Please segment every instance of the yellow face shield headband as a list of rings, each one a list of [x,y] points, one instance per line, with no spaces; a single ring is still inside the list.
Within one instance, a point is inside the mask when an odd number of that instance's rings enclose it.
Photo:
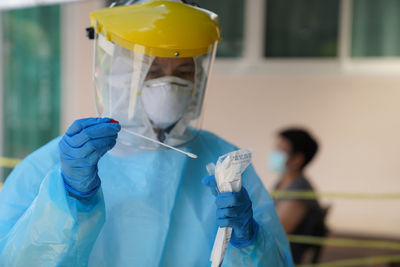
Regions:
[[[181,3],[163,0],[156,0],[138,4],[101,9],[91,13],[91,23],[95,30],[95,34],[103,34],[107,40],[127,49],[144,54],[160,57],[193,57],[209,53],[220,39],[220,32],[218,24],[218,16],[215,14],[206,10]]]

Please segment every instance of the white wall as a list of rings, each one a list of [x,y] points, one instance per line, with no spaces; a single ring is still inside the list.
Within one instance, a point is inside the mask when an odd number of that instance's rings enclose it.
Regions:
[[[102,1],[92,0],[79,3],[67,4],[62,6],[62,20],[63,24],[62,29],[63,46],[62,67],[62,105],[62,123],[61,128],[64,132],[70,124],[78,118],[93,116],[96,115],[94,101],[94,90],[92,85],[93,61],[93,41],[85,37],[85,29],[90,26],[89,13],[101,7]]]
[[[249,71],[246,65],[240,65],[233,75],[228,71],[214,71],[206,97],[205,106],[204,128],[214,132],[240,146],[254,148],[254,165],[269,190],[276,179],[267,169],[266,164],[267,153],[271,149],[275,132],[283,127],[294,125],[306,126],[313,131],[320,141],[321,149],[316,159],[309,168],[308,175],[318,190],[325,192],[400,192],[400,131],[399,108],[400,92],[400,75],[366,74],[345,73],[338,71],[319,71],[319,64],[313,66],[311,71],[301,72],[279,68],[272,72],[265,70]],[[63,12],[65,47],[64,51],[63,130],[75,119],[80,117],[95,116],[92,82],[92,42],[84,37],[84,28],[89,25],[88,13],[97,8],[99,2],[91,1],[84,3],[67,5]],[[394,235],[400,236],[400,222],[399,201],[331,200],[325,200],[324,204],[332,204],[328,222],[333,230]]]
[[[269,190],[277,177],[267,169],[266,157],[272,147],[276,131],[284,127],[295,125],[308,127],[318,138],[321,146],[321,150],[307,172],[315,187],[322,192],[368,192],[373,193],[400,192],[399,162],[400,158],[400,105],[400,76],[347,74],[266,75],[213,75],[207,94],[204,127],[232,141],[242,147],[251,147],[254,151],[254,165]],[[329,223],[332,229],[341,231],[362,232],[400,236],[400,216],[399,207],[400,201],[332,200],[322,202],[332,205],[329,217]]]

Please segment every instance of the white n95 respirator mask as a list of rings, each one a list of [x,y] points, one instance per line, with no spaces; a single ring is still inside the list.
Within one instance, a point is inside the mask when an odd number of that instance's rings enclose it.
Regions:
[[[145,81],[142,89],[141,96],[143,107],[150,121],[156,128],[165,129],[171,126],[180,120],[191,102],[194,88],[193,82],[173,76],[166,76],[159,78]]]

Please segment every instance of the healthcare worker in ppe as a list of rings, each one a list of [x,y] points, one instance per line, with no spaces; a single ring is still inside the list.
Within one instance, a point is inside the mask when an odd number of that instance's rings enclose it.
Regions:
[[[222,266],[293,266],[288,243],[273,206],[273,202],[251,166],[243,173],[243,189],[237,193],[220,193],[216,191],[215,178],[207,175],[206,165],[217,160],[219,156],[238,148],[211,133],[200,130],[201,110],[207,81],[219,38],[218,18],[214,13],[179,2],[163,0],[102,9],[91,13],[91,22],[94,28],[95,48],[94,81],[99,118],[78,119],[68,129],[66,133],[33,153],[14,169],[6,181],[0,194],[0,266],[207,266],[218,226],[233,228],[233,234]],[[197,160],[165,147],[161,143],[198,155]]]

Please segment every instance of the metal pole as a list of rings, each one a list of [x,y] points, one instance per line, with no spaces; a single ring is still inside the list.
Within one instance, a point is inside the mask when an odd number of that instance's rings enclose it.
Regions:
[[[339,58],[342,63],[346,62],[351,56],[352,33],[352,12],[353,0],[340,0],[340,7],[339,30],[339,39],[338,54]]]
[[[1,158],[4,154],[3,147],[4,140],[3,139],[4,126],[3,107],[4,109],[3,100],[3,93],[4,95],[3,88],[3,64],[4,50],[3,33],[2,16],[2,12],[0,12],[0,123],[0,156]],[[4,170],[2,166],[0,166],[0,184],[4,183],[5,177],[3,177]]]
[[[265,22],[265,16],[266,18],[265,10],[266,0],[245,0],[244,29],[244,58],[254,64],[263,60],[264,50]]]

